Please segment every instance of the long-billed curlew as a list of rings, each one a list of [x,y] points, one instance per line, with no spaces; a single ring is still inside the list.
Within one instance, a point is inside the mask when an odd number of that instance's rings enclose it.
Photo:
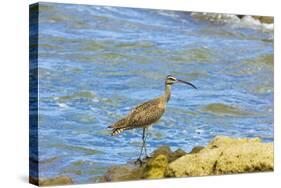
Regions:
[[[112,125],[108,127],[112,129],[111,135],[113,136],[118,134],[126,130],[128,130],[136,128],[143,128],[142,141],[142,145],[139,157],[137,160],[142,164],[142,160],[141,160],[143,149],[145,150],[145,157],[147,158],[148,156],[146,150],[146,128],[158,121],[164,113],[166,108],[166,105],[169,100],[171,96],[171,86],[175,83],[183,83],[191,86],[196,89],[197,89],[194,85],[188,82],[175,78],[174,76],[169,75],[166,77],[165,84],[165,90],[164,95],[161,96],[143,103],[134,108],[127,116],[118,121]]]

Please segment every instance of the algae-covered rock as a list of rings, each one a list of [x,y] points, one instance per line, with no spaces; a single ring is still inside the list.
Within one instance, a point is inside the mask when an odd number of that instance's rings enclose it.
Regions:
[[[227,137],[219,136],[209,143],[209,145],[198,153],[191,153],[184,156],[176,160],[168,165],[167,170],[165,175],[169,177],[197,176],[209,175],[222,174],[239,173],[248,172],[271,171],[273,170],[273,143],[262,143],[259,138],[249,139],[238,139]]]
[[[187,153],[185,151],[181,149],[177,149],[177,150],[169,155],[169,163],[185,155]]]
[[[143,170],[144,174],[143,173],[143,178],[148,179],[162,178],[165,176],[165,172],[168,164],[169,163],[173,161],[186,154],[186,152],[181,149],[179,149],[174,152],[172,152],[169,146],[161,146],[153,152],[152,157],[149,159],[147,161]]]
[[[250,139],[246,138],[234,138],[222,136],[216,136],[206,147],[200,146],[194,147],[191,152],[187,153],[181,149],[179,149],[173,152],[168,146],[162,146],[155,150],[151,156],[151,158],[145,160],[143,165],[137,165],[132,162],[128,164],[112,167],[107,172],[99,181],[122,181],[127,180],[150,179],[170,177],[202,176],[209,175],[227,174],[236,173],[250,172],[273,171],[273,143],[262,143],[259,138],[254,138]]]
[[[258,138],[250,138],[252,139],[246,138],[234,138],[223,136],[218,136],[213,139],[213,140],[209,142],[208,146],[205,148],[208,149],[217,148],[232,147],[235,145],[240,145],[246,143],[259,143],[262,141]]]
[[[167,157],[169,163],[186,154],[186,152],[185,151],[181,149],[178,149],[175,151],[173,153],[169,146],[162,146],[160,147],[154,151],[152,155],[152,159],[156,157],[161,154]]]
[[[172,152],[169,146],[162,146],[160,147],[154,151],[151,157],[153,158],[156,157],[161,154],[165,156],[169,157],[169,154],[170,156]]]
[[[166,176],[171,177],[195,176],[201,176],[208,175],[212,174],[214,163],[215,163],[217,158],[219,157],[220,153],[218,150],[212,150],[208,153],[204,152],[203,153],[202,150],[198,153],[192,154],[187,154],[184,156],[180,158],[169,164],[166,172]]]
[[[273,144],[271,143],[266,144],[258,143],[247,143],[239,145],[235,145],[231,147],[225,147],[222,154],[216,162],[213,174],[224,174],[237,173],[250,172],[269,171],[273,171]]]
[[[38,179],[33,177],[29,177],[29,182],[36,185],[43,186],[61,185],[64,185],[73,184],[73,180],[69,177],[65,176],[59,176],[57,177],[45,179]]]
[[[192,151],[188,153],[191,154],[198,153],[203,149],[205,148],[202,146],[196,146],[191,150]]]
[[[146,179],[152,179],[159,178],[163,178],[166,170],[166,168],[168,164],[168,155],[167,155],[160,154],[155,157],[151,158],[146,164],[144,169],[144,173],[143,177]]]
[[[130,162],[127,164],[112,167],[108,170],[104,176],[100,177],[98,181],[100,182],[115,181],[135,180],[142,179],[148,179],[163,178],[165,175],[166,169],[169,163],[186,154],[186,152],[180,149],[179,149],[174,152],[172,152],[169,146],[161,146],[153,152],[150,158],[144,160],[142,165],[136,164],[134,162]]]

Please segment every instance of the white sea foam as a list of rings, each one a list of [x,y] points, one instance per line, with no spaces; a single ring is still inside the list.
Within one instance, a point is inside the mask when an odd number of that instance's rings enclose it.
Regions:
[[[261,23],[260,20],[256,19],[251,16],[244,16],[241,20],[240,18],[239,26],[242,27],[249,27],[257,29],[260,29],[266,31],[272,31],[273,29],[273,24]]]
[[[159,10],[158,13],[159,14],[163,16],[166,16],[174,18],[178,18],[179,16],[171,11],[167,12],[169,11]]]
[[[231,14],[211,13],[205,13],[193,12],[195,13],[191,13],[191,16],[197,19],[203,20],[207,20],[207,21],[219,24],[231,24],[235,27],[248,28],[258,29],[266,32],[267,31],[273,31],[274,27],[274,24],[263,23],[259,20],[254,18],[251,16],[244,16],[240,19],[237,15]]]
[[[101,102],[96,98],[94,98],[93,97],[92,102],[96,103]]]
[[[57,103],[60,108],[68,108],[69,106],[67,104],[63,103]]]
[[[240,19],[235,15],[231,14],[227,14],[213,13],[208,13],[204,12],[204,13],[197,12],[193,12],[192,14],[191,12],[191,16],[198,19],[205,20],[216,23],[238,23]]]

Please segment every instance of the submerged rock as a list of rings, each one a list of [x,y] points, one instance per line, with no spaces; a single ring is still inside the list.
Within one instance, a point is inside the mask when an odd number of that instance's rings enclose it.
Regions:
[[[273,143],[262,143],[260,139],[256,138],[251,139],[243,138],[233,138],[222,136],[218,136],[209,143],[206,147],[198,146],[194,147],[191,152],[187,153],[180,149],[173,152],[168,146],[162,146],[155,150],[150,158],[146,160],[142,166],[136,165],[133,162],[123,165],[111,167],[104,176],[99,179],[99,181],[120,181],[127,180],[150,179],[169,177],[203,176],[208,175],[230,174],[235,173],[251,172],[272,171],[273,169]]]
[[[211,113],[216,115],[225,116],[246,116],[251,114],[241,109],[240,108],[225,104],[219,103],[212,103],[210,104],[209,104],[202,109],[203,112]]]
[[[52,178],[44,179],[38,179],[30,176],[29,178],[29,182],[36,185],[43,186],[60,185],[62,185],[73,184],[73,180],[69,177],[65,176],[60,176]]]

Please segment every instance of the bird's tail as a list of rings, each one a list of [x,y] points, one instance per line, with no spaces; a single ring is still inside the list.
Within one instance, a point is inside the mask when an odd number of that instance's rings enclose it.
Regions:
[[[109,128],[113,129],[112,130],[111,135],[113,136],[119,134],[128,128],[126,126],[126,122],[125,118],[124,118],[120,120],[114,124],[108,127]]]
[[[116,128],[112,130],[111,135],[112,136],[113,136],[117,135],[121,133],[125,130],[127,129],[125,128]]]

